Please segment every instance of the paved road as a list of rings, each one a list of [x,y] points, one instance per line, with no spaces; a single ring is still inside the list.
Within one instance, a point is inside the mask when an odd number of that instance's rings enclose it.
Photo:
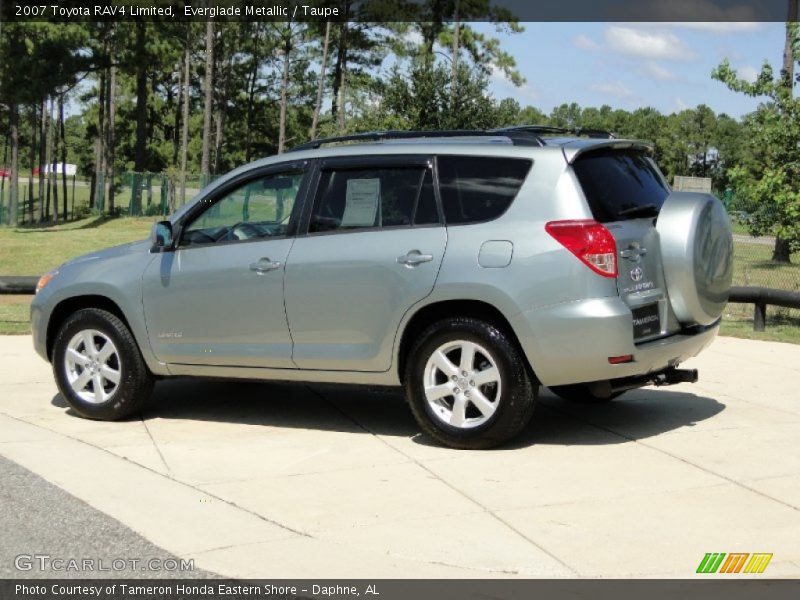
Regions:
[[[74,416],[56,392],[49,366],[32,352],[30,337],[0,337],[0,453],[175,556],[195,559],[197,567],[229,577],[428,577],[477,578],[512,577],[692,577],[705,552],[772,552],[766,577],[800,577],[800,346],[724,338],[684,366],[700,368],[699,384],[632,391],[609,405],[570,405],[544,391],[533,422],[513,445],[490,452],[464,452],[437,447],[420,434],[399,393],[334,386],[183,380],[161,382],[142,417],[118,423],[91,422]],[[25,516],[55,503],[31,500],[19,508]],[[28,551],[22,540],[11,541],[10,552]]]
[[[0,578],[27,578],[146,577],[150,578],[169,577],[208,577],[207,573],[201,570],[175,570],[181,560],[154,545],[118,521],[95,509],[56,486],[5,458],[0,456],[0,532]],[[91,559],[91,568],[84,570],[75,568],[69,563],[71,559]],[[131,559],[138,561],[135,566]]]

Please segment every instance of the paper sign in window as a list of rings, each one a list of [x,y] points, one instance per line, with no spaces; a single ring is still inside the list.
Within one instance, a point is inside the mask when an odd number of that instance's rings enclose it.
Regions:
[[[370,179],[351,179],[347,181],[346,204],[340,227],[371,227],[375,225],[376,219],[380,206],[380,178]]]

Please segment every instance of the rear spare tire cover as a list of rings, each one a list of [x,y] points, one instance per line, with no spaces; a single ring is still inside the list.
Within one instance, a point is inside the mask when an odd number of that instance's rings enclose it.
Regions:
[[[732,264],[733,256],[732,233],[728,216],[721,202],[710,194],[683,192],[672,192],[665,200],[657,220],[656,226],[660,239],[662,258],[667,289],[673,310],[681,323],[689,325],[710,325],[720,317],[728,300],[732,279]]]

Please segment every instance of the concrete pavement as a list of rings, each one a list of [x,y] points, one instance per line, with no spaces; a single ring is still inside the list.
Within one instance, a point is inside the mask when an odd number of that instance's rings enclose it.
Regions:
[[[0,337],[0,454],[37,474],[178,557],[194,558],[196,567],[230,577],[342,578],[409,577],[691,577],[706,552],[773,552],[766,576],[800,577],[800,346],[720,337],[706,353],[684,365],[701,369],[699,384],[633,391],[606,405],[572,405],[557,399],[545,389],[532,423],[514,444],[495,451],[471,452],[439,448],[421,436],[399,392],[338,386],[185,380],[163,381],[141,418],[119,423],[90,422],[74,416],[57,393],[49,366],[32,352],[30,337]]]

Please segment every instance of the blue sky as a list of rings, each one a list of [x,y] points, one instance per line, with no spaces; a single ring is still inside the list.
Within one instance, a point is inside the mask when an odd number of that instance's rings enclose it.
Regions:
[[[498,33],[491,24],[477,23],[473,27],[501,39],[503,48],[515,58],[520,72],[527,79],[524,86],[516,88],[499,73],[493,73],[490,89],[496,98],[513,97],[523,106],[532,105],[546,112],[561,103],[574,101],[583,106],[599,106],[607,104],[615,108],[633,109],[650,105],[667,114],[704,103],[715,111],[737,117],[755,109],[760,100],[735,93],[710,77],[711,70],[726,56],[745,78],[753,78],[765,60],[769,61],[777,73],[781,66],[785,25],[777,23],[524,23],[525,31],[519,34]]]

